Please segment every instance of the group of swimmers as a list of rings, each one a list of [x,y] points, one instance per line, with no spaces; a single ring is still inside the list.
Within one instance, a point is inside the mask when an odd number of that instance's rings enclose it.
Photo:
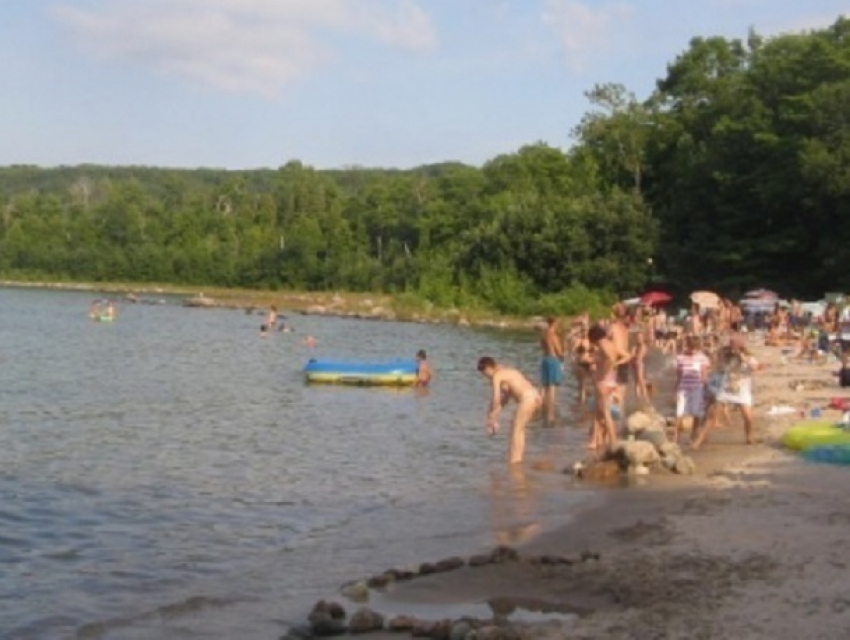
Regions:
[[[89,310],[89,318],[98,321],[111,321],[117,318],[117,305],[111,300],[104,301],[96,300],[91,303]]]
[[[280,315],[276,306],[271,304],[265,320],[260,326],[260,336],[265,337],[274,332],[283,333],[295,333],[295,328],[286,323],[286,316]],[[309,349],[315,348],[317,341],[311,334],[304,337],[304,344]]]

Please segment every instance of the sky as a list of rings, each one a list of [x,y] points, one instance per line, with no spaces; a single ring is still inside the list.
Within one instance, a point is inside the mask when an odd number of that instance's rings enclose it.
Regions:
[[[824,27],[850,12],[850,0],[0,0],[0,164],[73,165],[81,163],[243,169],[280,166],[293,159],[321,168],[359,166],[404,168],[446,160],[478,164],[538,140],[565,149],[572,143],[571,131],[589,108],[584,93],[598,83],[621,82],[640,98],[646,97],[667,68],[695,36],[746,37],[750,28],[767,35]]]

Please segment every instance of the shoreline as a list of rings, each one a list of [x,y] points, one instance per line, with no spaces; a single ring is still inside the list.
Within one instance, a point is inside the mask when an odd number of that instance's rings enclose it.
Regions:
[[[691,453],[698,467],[694,476],[677,476],[661,472],[635,478],[628,487],[601,489],[601,499],[579,504],[565,525],[546,531],[517,547],[520,559],[479,567],[463,566],[449,572],[418,576],[371,591],[366,606],[389,616],[402,615],[434,620],[507,615],[511,630],[491,637],[612,639],[659,638],[815,638],[825,640],[844,638],[850,625],[850,598],[846,594],[845,530],[850,521],[850,497],[845,489],[850,470],[839,466],[811,464],[778,445],[781,435],[800,415],[767,417],[770,407],[789,404],[800,407],[825,404],[830,396],[848,395],[839,389],[795,390],[792,380],[830,376],[831,365],[788,364],[780,349],[757,346],[752,349],[766,368],[755,380],[756,445],[743,445],[743,431],[737,418],[731,427],[715,431],[702,449]],[[375,640],[398,638],[399,634],[381,630],[360,637]],[[336,594],[329,594],[353,612],[361,605]]]
[[[380,293],[282,291],[162,284],[65,282],[4,280],[0,280],[0,288],[87,292],[121,295],[124,303],[134,303],[127,296],[142,298],[161,296],[183,296],[188,306],[261,312],[274,303],[280,311],[290,311],[301,315],[432,324],[451,324],[456,326],[521,331],[536,329],[545,318],[535,316],[526,318],[507,316],[475,310],[452,308],[444,309],[424,301],[407,304],[398,296]]]

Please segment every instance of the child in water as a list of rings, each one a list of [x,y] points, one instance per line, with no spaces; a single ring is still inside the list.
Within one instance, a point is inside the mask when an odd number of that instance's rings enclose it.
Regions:
[[[427,359],[427,355],[425,350],[419,350],[416,355],[417,367],[417,374],[416,387],[428,387],[430,383],[432,375],[431,369]]]

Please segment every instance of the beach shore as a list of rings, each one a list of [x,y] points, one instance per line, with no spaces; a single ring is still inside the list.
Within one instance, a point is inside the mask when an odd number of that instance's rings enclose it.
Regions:
[[[845,546],[850,516],[850,468],[808,463],[780,446],[779,439],[788,426],[801,420],[799,414],[770,417],[771,406],[789,405],[799,409],[825,405],[830,398],[844,395],[833,379],[835,365],[791,364],[781,350],[752,344],[752,349],[764,368],[755,382],[757,444],[746,446],[738,416],[730,427],[715,431],[702,449],[692,454],[699,468],[695,476],[674,476],[662,471],[638,479],[628,487],[607,489],[604,500],[578,512],[560,529],[543,533],[519,548],[520,560],[418,577],[371,593],[368,606],[389,616],[403,614],[423,619],[506,616],[524,638],[636,639],[641,638],[750,638],[839,640],[850,634],[850,597]],[[799,391],[801,379],[828,385],[820,389]],[[582,558],[569,564],[539,561],[543,558]],[[400,636],[384,631],[360,637],[379,639]],[[352,611],[359,606],[338,597]],[[839,413],[825,411],[824,416],[838,418]]]
[[[187,305],[202,308],[219,308],[243,310],[264,315],[273,304],[283,313],[290,312],[310,316],[325,316],[374,320],[444,324],[510,330],[525,330],[537,328],[544,319],[540,317],[527,318],[508,316],[477,310],[438,307],[426,301],[377,293],[276,291],[232,288],[126,283],[81,283],[54,281],[28,281],[0,280],[0,288],[40,289],[84,292],[116,298],[120,302],[156,302],[164,296],[183,297]]]

